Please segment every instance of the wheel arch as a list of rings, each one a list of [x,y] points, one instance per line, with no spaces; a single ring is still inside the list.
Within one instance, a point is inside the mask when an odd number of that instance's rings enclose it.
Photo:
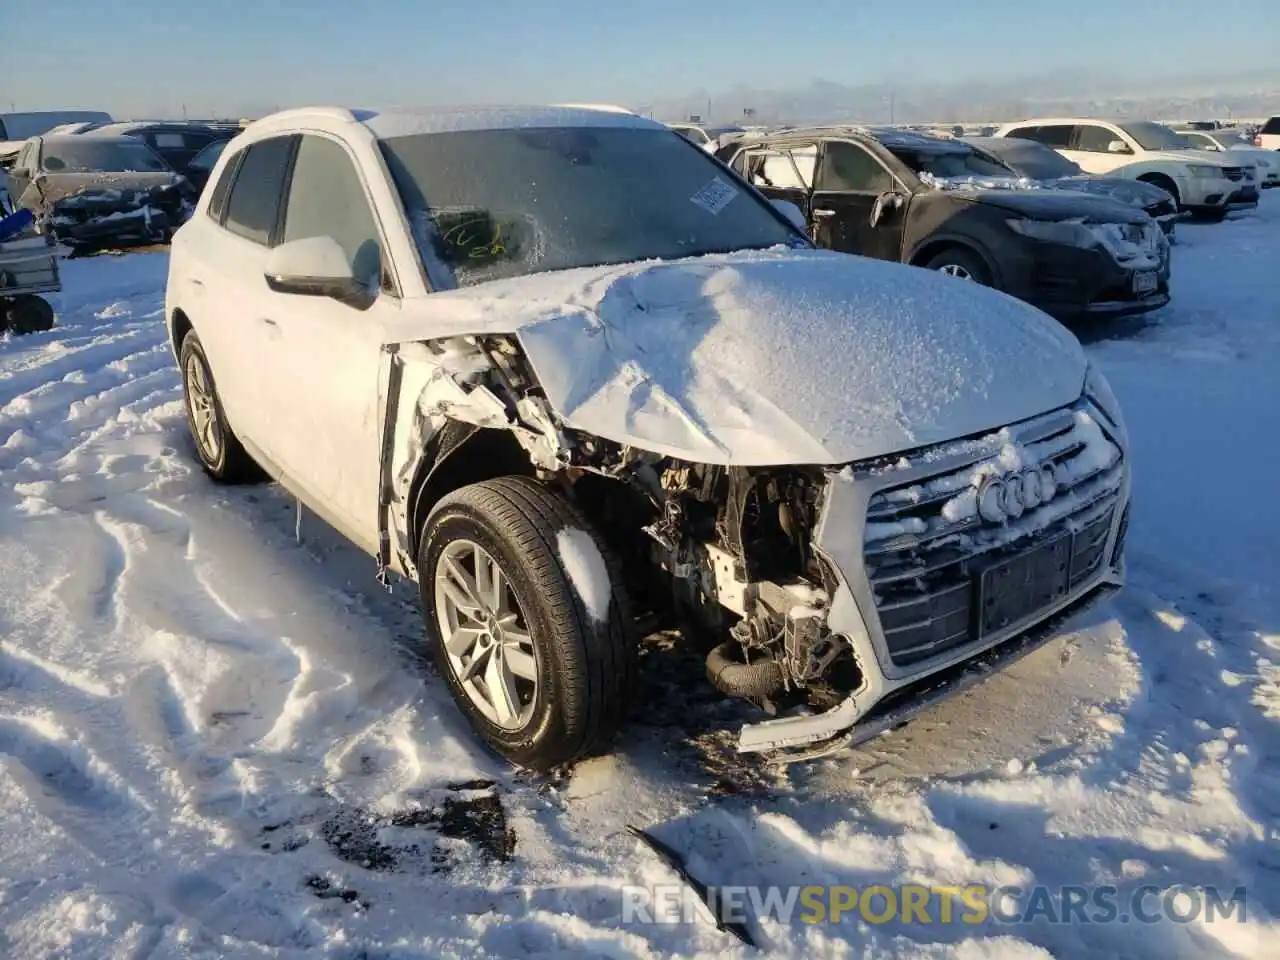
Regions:
[[[536,473],[528,455],[509,431],[497,428],[484,428],[450,418],[427,442],[414,468],[408,494],[405,514],[408,561],[416,565],[422,529],[433,507],[447,495],[466,485],[513,475],[533,477]]]
[[[957,234],[936,234],[929,237],[913,250],[906,262],[911,265],[922,267],[936,256],[948,249],[955,248],[962,249],[976,256],[982,261],[988,272],[994,288],[1003,290],[1003,278],[994,258],[984,246],[971,238]]]
[[[176,358],[180,352],[182,343],[189,332],[193,331],[193,325],[187,314],[180,308],[176,308],[172,311],[169,321],[170,344]]]
[[[1145,182],[1164,189],[1172,195],[1176,204],[1181,206],[1182,202],[1181,194],[1176,181],[1170,174],[1157,170],[1151,170],[1138,175],[1135,179],[1140,182]]]

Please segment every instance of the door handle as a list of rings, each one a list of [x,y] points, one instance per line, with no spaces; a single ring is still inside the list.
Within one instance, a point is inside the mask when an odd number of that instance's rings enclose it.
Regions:
[[[836,215],[836,211],[829,208],[814,208],[812,211],[812,217],[820,219],[832,217]]]
[[[281,335],[281,331],[278,323],[274,319],[263,317],[260,321],[265,328],[268,336],[272,339],[278,339]]]

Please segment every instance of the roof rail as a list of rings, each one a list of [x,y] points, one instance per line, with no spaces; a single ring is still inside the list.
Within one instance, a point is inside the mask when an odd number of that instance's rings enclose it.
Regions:
[[[335,120],[356,123],[357,119],[353,111],[347,108],[334,106],[312,106],[286,109],[266,115],[255,122],[259,122],[287,120],[296,120],[321,117]]]

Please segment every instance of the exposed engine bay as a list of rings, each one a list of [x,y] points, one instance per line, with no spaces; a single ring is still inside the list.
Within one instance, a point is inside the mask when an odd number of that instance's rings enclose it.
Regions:
[[[848,641],[827,631],[826,614],[833,586],[827,565],[813,550],[812,535],[827,479],[822,467],[745,467],[688,463],[562,427],[556,420],[512,337],[479,336],[394,346],[391,392],[417,405],[413,412],[388,410],[387,434],[396,433],[390,453],[388,495],[391,514],[400,504],[398,562],[411,569],[414,492],[448,469],[449,458],[479,439],[473,452],[496,448],[480,431],[506,431],[525,454],[524,470],[567,491],[626,562],[628,580],[686,627],[685,633],[708,638],[707,676],[722,693],[747,699],[771,714],[800,703],[828,709],[856,690],[861,676]],[[426,371],[425,382],[410,380]]]

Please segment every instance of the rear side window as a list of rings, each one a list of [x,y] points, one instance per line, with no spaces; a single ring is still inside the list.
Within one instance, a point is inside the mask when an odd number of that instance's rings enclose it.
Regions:
[[[754,186],[764,188],[809,190],[813,185],[817,158],[817,145],[805,145],[792,148],[762,148],[745,151],[734,159],[734,167]]]
[[[323,137],[308,135],[301,138],[291,181],[283,234],[284,242],[326,235],[333,238],[343,250],[356,278],[367,283],[375,282],[380,273],[380,242],[375,220],[361,181],[352,159],[341,145]]]
[[[1053,125],[1029,126],[1013,129],[1005,136],[1033,140],[1056,149],[1069,149],[1073,130],[1073,125]]]
[[[861,147],[847,142],[831,142],[826,144],[818,176],[818,190],[845,191],[880,194],[892,190],[894,184],[892,176],[870,153]]]
[[[226,202],[231,185],[234,181],[240,163],[244,156],[244,150],[232,157],[223,169],[221,177],[212,188],[208,210],[208,216],[221,223],[226,206]],[[209,165],[210,170],[217,159],[216,155]]]
[[[286,174],[294,141],[292,136],[266,139],[253,144],[245,150],[227,200],[225,225],[228,230],[262,245],[269,245],[278,218]]]

